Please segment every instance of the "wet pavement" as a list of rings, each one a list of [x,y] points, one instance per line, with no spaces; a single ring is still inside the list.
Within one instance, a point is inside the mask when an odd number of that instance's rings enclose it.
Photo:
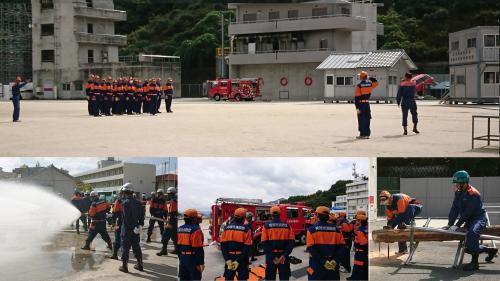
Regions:
[[[76,234],[76,230],[68,229],[54,235],[53,239],[41,245],[39,249],[34,249],[33,255],[23,259],[5,264],[0,266],[1,275],[0,280],[35,281],[56,280],[118,280],[122,281],[131,280],[177,280],[177,256],[172,255],[159,257],[155,254],[161,249],[159,230],[156,227],[151,243],[145,243],[146,229],[143,229],[141,245],[144,263],[144,273],[133,269],[136,261],[131,250],[128,275],[117,270],[122,261],[107,258],[112,252],[106,248],[106,244],[98,235],[91,245],[92,252],[79,249],[84,243],[88,233]],[[110,236],[114,239],[112,231],[108,229]],[[169,242],[169,251],[174,249]]]
[[[480,269],[474,272],[467,272],[460,269],[456,269],[452,268],[455,255],[457,249],[458,241],[440,242],[424,242],[420,243],[410,265],[402,265],[408,255],[396,255],[397,247],[397,243],[389,244],[389,259],[387,256],[388,248],[386,243],[380,243],[380,252],[379,249],[379,243],[374,243],[370,238],[370,280],[403,280],[407,281],[414,280],[499,280],[500,276],[500,258],[495,258],[493,263],[489,263],[485,262],[485,253],[479,256]],[[447,219],[433,219],[429,227],[441,227],[447,224]],[[380,229],[386,224],[386,219],[375,222],[371,222],[371,230]],[[416,219],[417,226],[422,226],[425,220],[423,219]],[[470,262],[470,255],[466,254],[464,258],[464,264]],[[486,245],[491,241],[485,241]]]

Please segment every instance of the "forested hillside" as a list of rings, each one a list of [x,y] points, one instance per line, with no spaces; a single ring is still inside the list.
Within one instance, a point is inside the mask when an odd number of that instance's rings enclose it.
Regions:
[[[117,24],[117,32],[129,36],[129,46],[121,51],[124,56],[141,52],[156,54],[181,56],[183,64],[183,83],[200,82],[215,76],[215,48],[220,47],[221,14],[227,19],[231,16],[227,9],[227,1],[207,0],[120,0],[115,2],[116,8],[128,11],[128,22]],[[439,61],[447,61],[448,33],[477,25],[498,25],[500,3],[496,0],[455,0],[451,1],[441,0],[377,0],[385,5],[379,9],[379,21],[385,24],[385,35],[379,38],[379,48],[405,48],[416,64]],[[251,1],[254,2],[293,2],[275,0],[271,1]]]

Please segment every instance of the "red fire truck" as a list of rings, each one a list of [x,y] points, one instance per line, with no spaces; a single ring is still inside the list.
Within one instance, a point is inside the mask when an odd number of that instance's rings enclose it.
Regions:
[[[243,78],[239,79],[219,79],[207,81],[208,89],[208,98],[213,99],[217,101],[224,100],[252,100],[257,97],[261,97],[261,89],[263,82],[263,78]]]
[[[274,204],[267,204],[258,199],[223,198],[218,198],[212,208],[212,213],[210,229],[210,234],[213,241],[219,243],[223,228],[230,220],[237,208],[243,207],[253,214],[254,219],[253,224],[253,228],[255,231],[253,239],[253,246],[258,254],[263,254],[261,242],[261,229],[263,224],[272,219],[269,210]],[[300,202],[295,204],[277,204],[281,210],[281,220],[286,222],[291,226],[295,233],[296,240],[303,244],[306,242],[306,230],[309,225],[310,220],[314,212],[311,208]]]

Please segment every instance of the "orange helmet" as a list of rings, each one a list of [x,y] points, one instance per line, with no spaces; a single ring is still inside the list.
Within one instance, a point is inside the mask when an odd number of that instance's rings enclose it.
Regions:
[[[363,80],[368,78],[368,73],[366,71],[362,71],[359,73],[360,79],[361,79]]]
[[[356,213],[355,219],[359,221],[365,221],[367,218],[366,212],[363,210],[358,210]]]
[[[384,201],[390,198],[391,196],[391,195],[388,191],[384,190],[380,192],[379,196],[379,200],[383,200]]]
[[[198,211],[196,209],[192,209],[192,208],[190,209],[186,209],[184,212],[184,217],[187,218],[197,218],[198,216]]]
[[[270,213],[273,215],[279,215],[281,212],[280,208],[278,206],[274,206],[270,208]]]
[[[246,217],[247,210],[244,208],[239,208],[234,211],[234,217],[238,218],[242,218],[241,219]]]
[[[316,214],[320,214],[328,216],[330,215],[330,209],[328,207],[322,206],[318,206],[320,207],[317,207],[315,212]]]
[[[348,214],[344,211],[340,211],[342,212],[339,212],[339,217],[344,217],[344,219],[347,215]]]

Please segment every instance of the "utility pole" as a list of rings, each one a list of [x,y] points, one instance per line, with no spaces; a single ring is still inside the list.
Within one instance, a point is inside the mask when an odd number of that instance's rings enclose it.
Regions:
[[[224,16],[222,12],[221,13],[221,50],[221,78],[223,78],[225,77],[224,70],[225,67],[224,66],[225,63],[224,58]]]

